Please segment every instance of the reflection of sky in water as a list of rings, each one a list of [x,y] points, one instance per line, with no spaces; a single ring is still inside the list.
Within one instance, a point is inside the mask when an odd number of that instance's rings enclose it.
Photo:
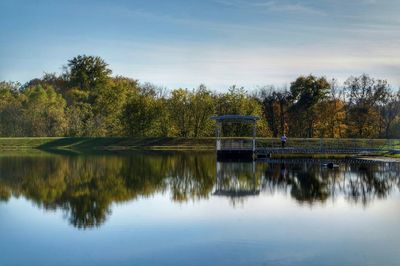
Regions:
[[[400,243],[400,197],[397,187],[386,198],[374,199],[365,205],[350,200],[344,195],[339,193],[335,199],[329,197],[326,201],[309,204],[300,203],[291,196],[290,191],[278,189],[274,190],[262,189],[258,196],[245,197],[238,204],[232,205],[231,198],[211,195],[187,201],[171,201],[173,197],[171,190],[165,189],[150,196],[110,204],[111,213],[100,227],[84,230],[78,230],[67,222],[69,213],[58,208],[54,210],[44,210],[22,196],[0,203],[0,265],[221,265],[399,265],[400,257],[398,250]]]

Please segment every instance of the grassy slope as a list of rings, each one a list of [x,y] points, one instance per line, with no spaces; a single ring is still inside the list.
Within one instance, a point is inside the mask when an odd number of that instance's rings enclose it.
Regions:
[[[144,149],[184,150],[188,150],[192,149],[201,150],[214,149],[215,143],[214,138],[201,138],[197,139],[191,138],[137,138],[115,137],[110,137],[88,138],[85,137],[81,138],[0,138],[0,150],[13,150],[36,149],[66,149],[89,150],[95,149],[106,150]]]
[[[55,149],[90,150],[125,150],[142,149],[165,150],[214,150],[215,146],[215,138],[184,138],[170,137],[148,138],[109,137],[89,138],[0,138],[0,150],[22,150],[38,148],[48,150]],[[339,148],[362,147],[391,149],[395,148],[400,149],[400,142],[397,140],[380,140],[358,139],[311,139],[289,138],[287,145],[289,147],[300,147],[317,148],[321,147],[332,148]],[[266,147],[280,147],[279,139],[264,138],[257,141],[259,146]]]
[[[46,138],[48,137],[42,138],[41,138],[19,137],[15,138],[0,138],[0,150],[24,150],[28,149],[37,148],[40,146],[58,139],[59,138]]]

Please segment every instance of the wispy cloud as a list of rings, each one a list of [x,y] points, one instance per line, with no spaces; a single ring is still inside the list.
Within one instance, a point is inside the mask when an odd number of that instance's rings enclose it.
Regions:
[[[265,1],[267,2],[254,3],[253,5],[257,7],[262,7],[270,11],[279,12],[289,12],[298,13],[309,14],[322,15],[326,15],[326,13],[322,10],[314,8],[298,3],[289,3],[285,4],[280,2],[278,3],[274,1]]]
[[[282,85],[295,79],[298,75],[305,74],[325,75],[329,78],[335,77],[342,81],[351,75],[358,75],[365,72],[379,78],[387,79],[395,86],[400,85],[399,78],[395,72],[400,64],[400,55],[395,46],[383,50],[378,47],[364,47],[361,51],[358,45],[329,46],[323,47],[318,45],[299,47],[295,49],[284,47],[279,48],[261,47],[226,47],[222,45],[199,45],[187,43],[177,45],[159,45],[135,47],[132,53],[124,53],[124,57],[117,57],[110,55],[110,64],[115,67],[115,72],[138,78],[145,81],[149,81],[172,88],[178,86],[192,87],[205,82],[214,89],[223,89],[233,84],[243,85],[249,88],[269,84]],[[109,45],[115,47],[115,43]],[[126,50],[122,46],[120,50]],[[132,62],[137,62],[133,66]]]
[[[377,4],[377,1],[375,0],[355,0],[363,4]]]
[[[272,1],[259,1],[253,2],[255,1],[231,0],[215,0],[216,3],[239,8],[252,8],[253,10],[258,12],[263,11],[275,12],[296,13],[308,14],[321,15],[326,15],[326,13],[322,10],[309,6],[299,3],[293,3],[281,1],[280,2]]]

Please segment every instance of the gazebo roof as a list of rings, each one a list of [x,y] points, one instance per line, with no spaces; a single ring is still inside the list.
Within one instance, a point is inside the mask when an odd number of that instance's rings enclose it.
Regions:
[[[241,115],[224,115],[220,116],[214,116],[210,118],[219,122],[226,121],[235,121],[250,122],[254,122],[259,119],[259,117],[248,115],[247,116]]]

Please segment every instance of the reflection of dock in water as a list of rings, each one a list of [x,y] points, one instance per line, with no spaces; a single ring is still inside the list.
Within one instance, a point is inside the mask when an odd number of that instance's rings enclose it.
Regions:
[[[380,164],[395,163],[397,164],[398,162],[390,158],[385,160],[379,158],[373,159],[375,158],[362,159],[364,158],[348,158],[340,159],[334,158],[330,159],[320,158],[322,159],[316,158],[286,158],[282,159],[276,158],[267,158],[263,159],[258,159],[259,162],[264,162],[270,164],[279,164],[283,163],[288,164],[298,164],[309,163],[314,164],[318,163],[322,164],[324,163],[331,162],[339,165],[344,163],[347,164],[356,164],[354,165],[363,164]]]
[[[231,198],[242,198],[252,196],[256,196],[260,194],[261,188],[261,179],[256,177],[255,162],[243,162],[239,163],[235,162],[217,162],[217,168],[215,191],[214,189],[213,195],[218,196],[223,196]]]
[[[243,197],[252,196],[256,196],[260,194],[260,190],[259,189],[249,190],[230,190],[220,189],[216,189],[216,191],[212,194],[217,196],[236,197]]]

